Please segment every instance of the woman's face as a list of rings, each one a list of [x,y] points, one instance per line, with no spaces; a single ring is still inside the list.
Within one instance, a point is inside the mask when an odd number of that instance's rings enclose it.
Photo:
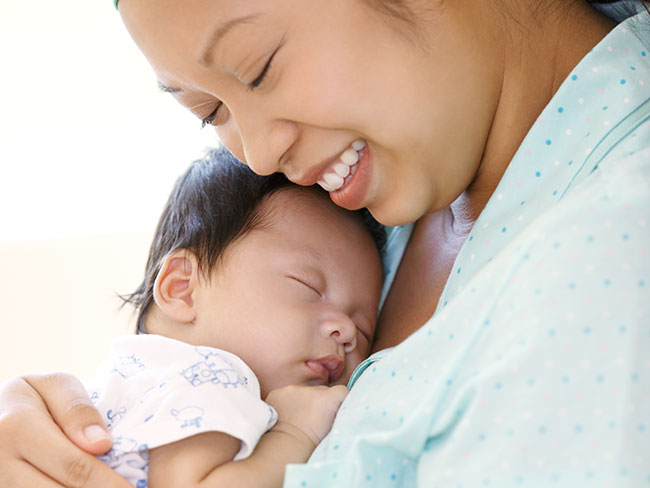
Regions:
[[[367,207],[378,220],[389,225],[402,224],[449,205],[474,179],[497,99],[496,66],[484,62],[489,53],[479,30],[468,29],[473,11],[462,2],[452,12],[432,1],[418,35],[414,27],[384,16],[365,2],[349,0],[253,0],[242,2],[226,0],[120,0],[119,8],[128,30],[153,67],[164,89],[206,123],[213,124],[222,142],[258,174],[281,172],[300,185],[322,184],[336,204],[349,209]]]

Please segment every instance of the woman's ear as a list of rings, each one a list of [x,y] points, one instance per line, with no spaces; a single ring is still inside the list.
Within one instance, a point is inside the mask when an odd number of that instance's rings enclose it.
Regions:
[[[192,296],[198,283],[198,262],[194,254],[186,250],[182,249],[168,254],[164,259],[163,263],[154,283],[154,300],[161,310],[172,319],[182,323],[192,323],[196,318],[196,313]]]

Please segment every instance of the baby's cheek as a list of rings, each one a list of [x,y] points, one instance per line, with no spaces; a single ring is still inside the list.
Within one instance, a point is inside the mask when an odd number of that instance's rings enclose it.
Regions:
[[[366,358],[359,353],[355,352],[348,355],[345,362],[345,370],[341,379],[340,384],[347,385],[349,379],[352,374],[356,368]]]
[[[364,360],[369,356],[371,348],[370,343],[361,333],[357,343],[357,347],[355,351],[356,356],[356,360],[360,362]]]

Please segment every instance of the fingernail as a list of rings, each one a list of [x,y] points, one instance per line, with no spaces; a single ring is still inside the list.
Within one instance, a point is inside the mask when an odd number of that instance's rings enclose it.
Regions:
[[[90,425],[84,429],[84,434],[89,443],[93,444],[106,439],[111,439],[110,434],[103,428],[99,425]]]

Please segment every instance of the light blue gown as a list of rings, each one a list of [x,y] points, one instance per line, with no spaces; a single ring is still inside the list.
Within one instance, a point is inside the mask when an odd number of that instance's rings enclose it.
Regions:
[[[621,23],[576,66],[530,130],[460,252],[434,315],[423,327],[397,347],[376,354],[359,367],[350,383],[354,384],[328,436],[316,450],[308,464],[288,466],[285,487],[532,487],[650,487],[650,16],[645,13]],[[407,240],[410,227],[396,228],[390,237],[389,284]]]

